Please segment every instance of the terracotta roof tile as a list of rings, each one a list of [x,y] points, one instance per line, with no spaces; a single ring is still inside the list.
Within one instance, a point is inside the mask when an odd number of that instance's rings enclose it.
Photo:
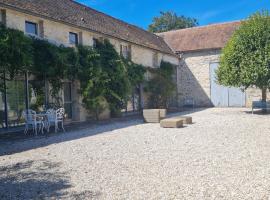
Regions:
[[[128,24],[122,21],[88,7],[78,3],[72,0],[0,0],[0,6],[16,9],[30,14],[48,18],[66,23],[100,33],[117,38],[150,48],[169,54],[173,54],[173,52],[170,48],[164,41],[161,37],[158,36],[133,25]]]
[[[158,35],[164,38],[164,39],[175,52],[181,52],[194,51],[206,49],[218,49],[223,48],[233,33],[239,26],[241,22],[237,21],[235,22],[224,23],[190,28],[165,32],[157,34]]]

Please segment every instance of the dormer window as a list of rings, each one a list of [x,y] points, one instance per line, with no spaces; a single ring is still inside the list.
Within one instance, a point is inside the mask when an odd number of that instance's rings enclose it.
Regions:
[[[78,34],[76,33],[70,32],[69,35],[69,43],[72,45],[78,45]]]
[[[26,21],[25,24],[25,32],[28,34],[37,36],[38,34],[38,27],[37,23],[33,23],[33,22]]]

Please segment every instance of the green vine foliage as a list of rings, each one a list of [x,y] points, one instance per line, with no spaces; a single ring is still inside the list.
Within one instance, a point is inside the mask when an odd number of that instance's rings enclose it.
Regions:
[[[148,106],[150,108],[158,109],[159,108],[168,108],[169,101],[172,96],[175,92],[176,86],[175,82],[173,81],[173,77],[175,66],[170,63],[162,61],[159,69],[148,68],[150,74],[151,73],[153,77],[148,81],[145,87],[145,91],[149,93],[149,97]]]
[[[238,30],[236,30],[234,34],[225,47],[222,51],[221,61],[220,66],[216,73],[217,77],[219,83],[226,86],[242,87],[246,89],[251,86],[256,86],[264,91],[268,88],[270,88],[270,17],[268,12],[261,12],[253,15],[246,20],[242,22]]]
[[[132,88],[143,81],[145,70],[143,66],[134,63],[119,56],[111,43],[107,40],[97,42],[96,48],[81,46],[78,47],[79,61],[80,70],[79,68],[78,78],[80,81],[81,91],[83,98],[83,102],[86,108],[94,113],[96,118],[98,119],[99,114],[103,111],[108,108],[111,110],[113,116],[118,116],[123,106],[131,92]]]
[[[143,80],[145,70],[143,66],[134,63],[121,57],[117,52],[112,44],[107,40],[101,41],[97,43],[95,48],[80,45],[75,48],[54,45],[46,40],[42,40],[25,36],[21,31],[11,29],[1,26],[0,31],[0,71],[6,73],[11,78],[18,73],[23,73],[28,72],[35,75],[36,79],[41,80],[46,79],[51,85],[51,95],[56,99],[58,104],[61,104],[61,98],[57,97],[62,86],[62,81],[66,79],[73,81],[80,80],[80,90],[85,108],[90,111],[95,113],[96,118],[106,108],[110,109],[113,116],[117,116],[130,95],[133,87],[137,87]],[[42,86],[38,85],[31,85],[36,92],[42,94]],[[38,102],[41,104],[45,97],[41,97]],[[33,105],[38,107],[40,105]]]
[[[0,24],[0,75],[2,80],[4,77],[4,73],[6,73],[10,79],[15,78],[13,77],[17,74],[23,73],[27,68],[27,66],[32,66],[32,57],[33,59],[32,51],[33,53],[32,44],[32,40],[29,38],[24,36],[23,32],[18,31],[13,29],[7,28],[4,25]],[[3,84],[1,84],[0,89],[3,90]]]

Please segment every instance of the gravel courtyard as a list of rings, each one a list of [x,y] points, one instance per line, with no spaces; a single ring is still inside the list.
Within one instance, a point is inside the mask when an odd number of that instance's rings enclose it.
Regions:
[[[161,129],[158,124],[143,124],[141,119],[123,122],[115,122],[111,124],[100,126],[94,126],[88,129],[48,137],[27,139],[22,141],[0,142],[0,182],[0,199],[151,199],[270,199],[270,115],[252,115],[245,109],[220,109],[212,108],[187,114],[193,117],[194,124],[178,129]]]

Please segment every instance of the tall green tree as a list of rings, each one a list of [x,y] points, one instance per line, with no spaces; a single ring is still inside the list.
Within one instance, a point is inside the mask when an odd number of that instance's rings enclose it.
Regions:
[[[242,22],[240,27],[235,32],[223,50],[222,53],[220,66],[216,73],[218,82],[223,85],[227,86],[242,87],[246,89],[252,86],[262,89],[262,100],[266,101],[266,92],[270,87],[270,17],[268,12],[258,12],[250,17],[246,20]]]
[[[175,12],[169,11],[165,11],[167,12],[160,12],[160,16],[156,17],[153,18],[152,25],[151,23],[148,27],[148,31],[156,33],[168,31],[172,30],[181,29],[197,26],[198,24],[198,23],[197,19],[183,16],[184,15],[178,16]]]

